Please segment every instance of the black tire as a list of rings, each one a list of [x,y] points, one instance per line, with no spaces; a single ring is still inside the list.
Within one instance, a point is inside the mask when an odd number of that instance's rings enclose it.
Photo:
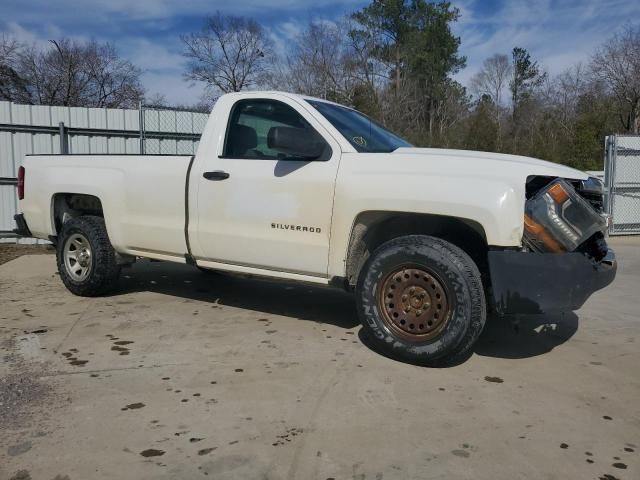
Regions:
[[[116,284],[120,270],[116,260],[116,254],[110,242],[103,218],[95,216],[80,216],[67,221],[63,226],[58,238],[56,251],[58,271],[63,282],[67,289],[75,295],[89,297],[101,295],[113,288]],[[72,236],[77,234],[83,236],[88,242],[91,254],[91,261],[86,278],[79,280],[69,271],[65,263],[64,254],[65,246]]]
[[[394,239],[380,246],[368,259],[359,275],[356,291],[358,310],[365,337],[374,349],[387,356],[416,364],[430,366],[444,366],[458,363],[468,357],[486,322],[486,302],[480,273],[475,263],[464,251],[449,242],[429,236],[412,235]],[[390,324],[389,315],[382,311],[381,302],[387,302],[382,287],[387,286],[388,278],[404,267],[427,271],[439,281],[448,298],[447,317],[438,331],[430,332],[433,337],[411,336],[410,332],[401,332],[397,325]],[[401,295],[404,302],[406,295]]]

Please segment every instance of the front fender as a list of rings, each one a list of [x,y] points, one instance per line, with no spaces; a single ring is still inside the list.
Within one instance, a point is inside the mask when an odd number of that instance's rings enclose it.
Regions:
[[[524,224],[525,185],[506,182],[499,179],[463,177],[459,178],[435,176],[431,177],[403,174],[394,178],[394,186],[389,187],[389,175],[369,175],[356,179],[340,179],[337,184],[332,229],[332,245],[330,250],[329,271],[330,276],[343,276],[351,232],[355,220],[363,211],[381,211],[436,215],[474,221],[483,228],[488,246],[515,247],[521,246]]]

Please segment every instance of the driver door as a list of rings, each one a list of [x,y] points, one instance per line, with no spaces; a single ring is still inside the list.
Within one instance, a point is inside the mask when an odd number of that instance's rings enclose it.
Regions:
[[[313,119],[307,120],[301,106],[268,99],[247,99],[236,102],[232,108],[225,137],[223,154],[219,158],[205,159],[205,173],[199,178],[198,199],[198,236],[200,259],[215,262],[322,277],[327,276],[330,231],[335,183],[340,157],[339,145],[328,135],[319,133],[321,126],[312,124]]]

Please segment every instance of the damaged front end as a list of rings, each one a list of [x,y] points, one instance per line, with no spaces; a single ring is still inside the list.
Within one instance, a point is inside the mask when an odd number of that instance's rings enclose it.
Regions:
[[[592,293],[610,284],[615,277],[617,266],[613,252],[607,246],[605,238],[609,221],[602,211],[603,184],[595,177],[584,181],[573,181],[543,177],[532,177],[527,184],[527,200],[525,205],[523,250],[489,251],[489,262],[495,309],[499,314],[528,313],[532,314],[556,311],[570,311],[579,309]]]

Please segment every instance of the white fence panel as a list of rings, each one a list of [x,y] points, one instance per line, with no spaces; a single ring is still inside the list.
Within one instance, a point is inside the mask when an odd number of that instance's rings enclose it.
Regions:
[[[132,109],[115,109],[29,105],[14,104],[10,102],[0,102],[0,177],[14,178],[25,154],[60,154],[62,146],[60,132],[61,122],[63,129],[63,139],[68,153],[79,154],[141,154],[141,141],[147,154],[195,154],[200,136],[204,129],[208,114],[143,107],[144,125],[140,125],[141,111]],[[13,217],[17,209],[17,198],[14,186],[0,186],[0,231],[10,231],[15,227]],[[15,239],[5,238],[0,232],[0,242],[15,241]],[[20,240],[26,243],[34,243],[29,240]]]
[[[51,110],[49,106],[31,106],[31,125],[51,126]]]
[[[83,152],[87,154],[92,154],[90,143],[90,137],[86,136],[82,136],[72,135],[69,139],[69,153]]]
[[[4,124],[8,124],[12,123],[11,120],[11,103],[9,102],[0,102],[0,123]]]
[[[106,114],[104,109],[88,108],[88,114],[89,128],[98,129],[107,129],[107,123]]]
[[[16,197],[14,188],[9,186],[0,186],[0,230],[9,230],[14,228],[13,216],[15,212],[16,204]],[[16,167],[13,158],[13,152],[12,137],[11,133],[5,132],[0,132],[0,177],[16,177]],[[0,104],[0,118],[4,114],[8,114],[9,112],[6,106]]]
[[[11,123],[17,125],[31,125],[31,117],[30,112],[31,106],[27,105],[23,105],[11,104]]]
[[[54,106],[50,107],[51,111],[51,124],[55,126],[62,122],[70,126],[71,122],[70,121],[70,107],[62,107]]]
[[[106,109],[107,121],[107,128],[114,130],[125,130],[125,119],[124,110],[118,109]]]

